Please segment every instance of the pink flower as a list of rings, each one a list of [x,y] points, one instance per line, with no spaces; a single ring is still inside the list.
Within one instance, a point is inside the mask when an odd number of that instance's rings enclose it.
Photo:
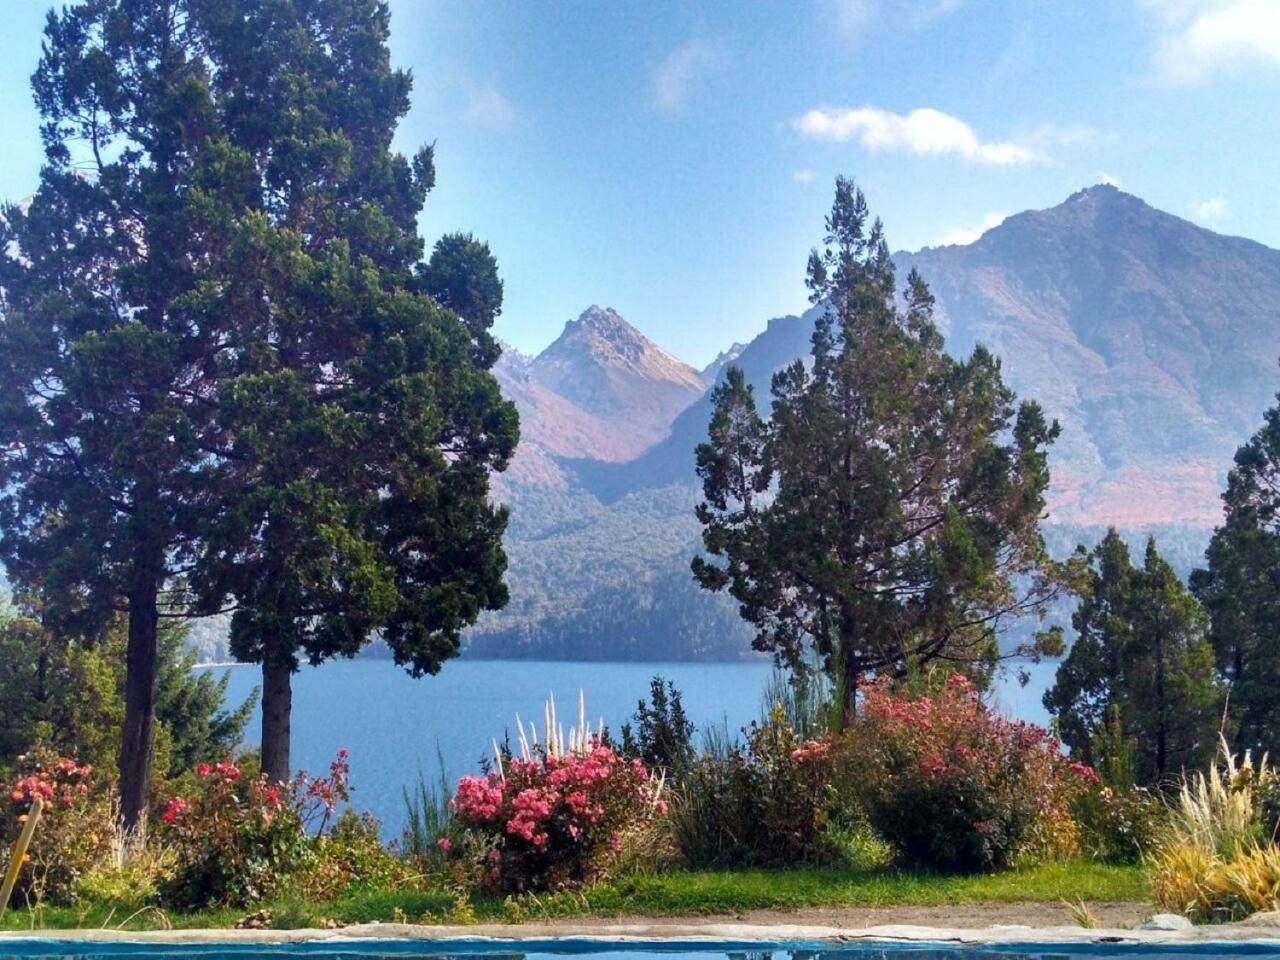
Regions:
[[[452,842],[446,837],[441,836],[436,842],[436,844],[440,851],[447,856],[451,853],[453,846]]]
[[[177,818],[189,808],[188,803],[181,798],[174,798],[169,802],[163,815],[164,821],[169,824],[173,824]]]

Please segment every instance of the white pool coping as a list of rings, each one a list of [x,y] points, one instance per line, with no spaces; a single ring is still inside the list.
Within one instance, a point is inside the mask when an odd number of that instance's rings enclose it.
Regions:
[[[583,924],[570,921],[520,924],[434,925],[379,923],[352,925],[335,929],[265,930],[211,929],[132,932],[100,929],[8,931],[0,933],[0,948],[7,941],[52,941],[136,944],[142,946],[331,944],[349,952],[391,941],[419,941],[436,945],[446,941],[490,942],[498,947],[517,942],[528,946],[559,941],[598,942],[609,944],[677,942],[695,945],[731,942],[856,944],[860,942],[935,943],[967,946],[1033,944],[1059,945],[1114,944],[1120,947],[1225,944],[1234,943],[1274,944],[1280,954],[1280,927],[1261,923],[1222,924],[1173,931],[1083,928],[1076,926],[1038,927],[1010,925],[981,928],[953,928],[912,925],[882,925],[860,928],[808,925],[693,922]]]

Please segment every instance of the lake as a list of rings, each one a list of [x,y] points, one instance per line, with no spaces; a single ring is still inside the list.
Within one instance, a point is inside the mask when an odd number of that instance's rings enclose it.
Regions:
[[[399,836],[404,824],[403,788],[415,785],[420,774],[434,784],[438,778],[440,756],[451,780],[476,770],[482,757],[493,755],[492,740],[510,730],[515,739],[515,715],[542,728],[543,705],[552,693],[566,731],[576,721],[579,690],[585,693],[587,718],[593,726],[601,718],[614,733],[634,714],[639,698],[647,697],[650,679],[657,673],[675,682],[683,697],[687,714],[700,730],[723,723],[735,731],[760,715],[764,689],[773,668],[768,661],[729,663],[619,663],[462,659],[447,663],[439,675],[415,680],[388,660],[337,661],[301,669],[294,681],[292,764],[314,773],[324,772],[340,748],[350,750],[354,805],[378,815],[387,837]],[[998,689],[995,701],[1010,715],[1044,724],[1047,719],[1039,699],[1057,667],[1053,662],[1031,667],[1032,681],[1024,688],[1009,680]],[[230,673],[229,702],[240,703],[260,681],[257,666],[205,667]],[[246,734],[256,744],[260,720],[256,713]]]

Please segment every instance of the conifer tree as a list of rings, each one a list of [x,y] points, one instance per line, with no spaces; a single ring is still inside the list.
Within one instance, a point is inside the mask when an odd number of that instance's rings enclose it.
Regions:
[[[264,698],[287,726],[287,679],[297,661],[352,653],[378,628],[413,673],[432,671],[457,651],[460,627],[505,599],[501,542],[506,513],[487,502],[489,470],[503,468],[517,437],[515,414],[476,355],[488,349],[458,316],[417,289],[418,214],[435,177],[430,148],[408,159],[389,149],[395,126],[408,107],[409,76],[389,66],[386,5],[370,0],[86,0],[49,15],[44,52],[33,81],[48,161],[29,207],[5,210],[0,235],[0,551],[19,586],[40,585],[42,606],[55,629],[92,636],[120,611],[129,618],[120,771],[123,822],[141,824],[151,781],[160,619],[185,614],[190,583],[204,612],[234,604],[236,654],[264,664]]]
[[[1134,567],[1123,539],[1113,528],[1093,551],[1089,581],[1073,620],[1077,637],[1059,669],[1055,684],[1044,696],[1045,706],[1058,722],[1060,736],[1078,757],[1102,765],[1110,759],[1094,755],[1109,722],[1117,722],[1134,746],[1135,773],[1143,782],[1154,783],[1208,760],[1215,750],[1221,692],[1216,678],[1204,611],[1157,550],[1154,539],[1148,539],[1142,567]]]
[[[763,419],[740,371],[732,368],[715,391],[708,441],[696,451],[705,500],[697,509],[707,556],[693,559],[694,577],[708,590],[728,590],[757,631],[754,644],[797,671],[805,669],[815,656],[842,692],[846,712],[853,710],[862,678],[877,671],[899,676],[935,660],[981,674],[1003,655],[996,640],[1000,625],[1022,614],[1041,612],[1059,588],[1037,527],[1049,478],[1045,452],[1059,431],[1032,401],[1018,404],[1000,376],[999,362],[981,346],[965,361],[951,358],[932,319],[933,296],[914,270],[898,306],[894,270],[879,220],[871,222],[862,192],[840,177],[822,251],[813,251],[807,271],[812,300],[825,306],[813,334],[811,363],[796,362],[774,375],[772,417]],[[1045,646],[1028,645],[1015,652],[1033,655]]]
[[[231,648],[236,658],[262,664],[262,767],[272,780],[290,777],[291,678],[301,662],[353,655],[380,630],[397,660],[416,675],[435,671],[459,650],[461,629],[507,601],[501,540],[507,513],[488,502],[490,470],[503,470],[517,440],[517,415],[488,371],[500,352],[488,330],[501,307],[502,287],[491,251],[468,235],[448,235],[425,266],[417,218],[435,178],[431,147],[409,159],[391,150],[392,134],[409,107],[410,77],[390,66],[388,10],[377,0],[296,0],[243,7],[244,17],[211,18],[212,54],[235,66],[227,97],[249,100],[251,107],[227,115],[227,151],[252,190],[224,265],[227,289],[235,290],[241,369],[221,383],[217,398],[226,444],[223,497],[207,523],[193,580],[205,611],[232,601]]]
[[[1224,495],[1225,522],[1216,530],[1207,549],[1207,568],[1193,572],[1190,584],[1211,617],[1211,640],[1219,669],[1230,687],[1229,702],[1234,748],[1259,753],[1280,751],[1280,610],[1280,404],[1265,411],[1263,427],[1237,451]]]

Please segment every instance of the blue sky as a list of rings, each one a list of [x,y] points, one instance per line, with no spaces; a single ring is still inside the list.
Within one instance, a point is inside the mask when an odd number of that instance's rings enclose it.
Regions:
[[[731,342],[756,335],[769,317],[804,308],[803,264],[818,236],[835,174],[851,174],[862,184],[895,249],[964,240],[1010,212],[1056,204],[1078,188],[1108,179],[1164,209],[1215,229],[1280,246],[1280,0],[803,0],[711,3],[392,0],[394,60],[415,72],[414,109],[399,133],[404,149],[436,140],[439,180],[422,221],[426,237],[466,228],[492,243],[508,290],[497,333],[525,352],[538,351],[591,302],[614,307],[658,343],[700,366]],[[6,26],[0,37],[0,197],[17,200],[34,190],[41,152],[27,81],[38,57],[44,3],[0,0]]]

